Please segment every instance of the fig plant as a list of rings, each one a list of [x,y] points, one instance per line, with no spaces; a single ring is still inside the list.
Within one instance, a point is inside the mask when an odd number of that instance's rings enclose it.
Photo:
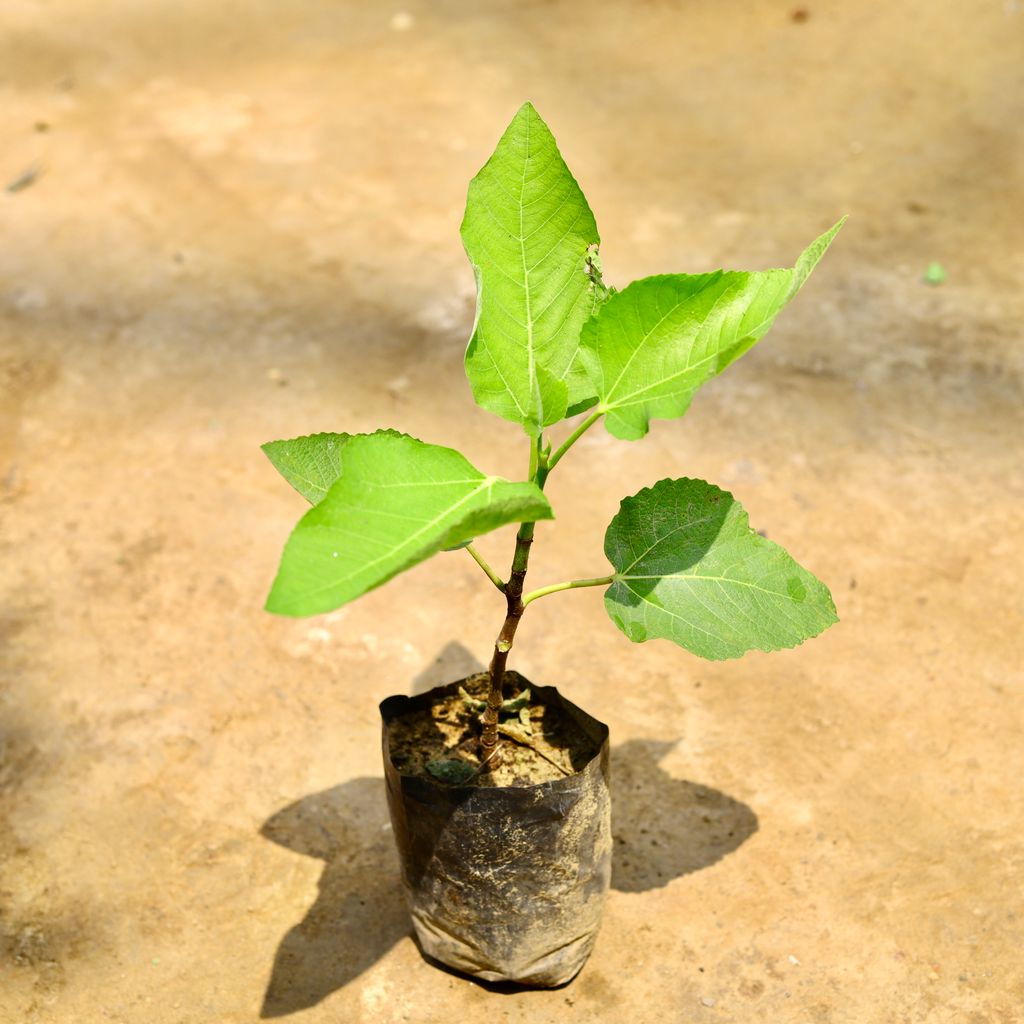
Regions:
[[[495,765],[506,665],[523,611],[540,597],[579,587],[604,587],[607,615],[631,641],[666,638],[704,659],[723,659],[795,646],[837,621],[829,590],[776,544],[751,529],[745,512],[732,495],[701,479],[665,479],[625,499],[606,531],[604,549],[612,571],[527,591],[524,586],[536,523],[554,516],[543,490],[547,479],[583,434],[601,420],[612,435],[629,442],[644,437],[652,420],[683,416],[697,390],[756,344],[807,279],[843,223],[820,235],[788,269],[659,275],[635,281],[619,292],[603,283],[595,218],[542,118],[528,102],[518,111],[487,162],[470,184],[461,235],[477,281],[477,311],[464,365],[477,404],[522,426],[530,448],[527,480],[514,481],[481,472],[458,452],[387,429],[370,434],[322,433],[263,445],[274,466],[312,505],[290,535],[266,606],[270,612],[301,617],[331,611],[439,552],[464,547],[505,599],[505,614],[489,664],[490,691],[480,721],[481,763]],[[493,570],[472,544],[475,537],[508,523],[519,523],[508,578]],[[571,417],[582,417],[558,444],[548,439],[548,429]]]

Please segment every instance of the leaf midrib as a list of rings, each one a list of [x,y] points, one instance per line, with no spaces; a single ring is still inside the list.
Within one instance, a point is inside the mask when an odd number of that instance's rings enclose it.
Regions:
[[[617,575],[621,577],[640,578],[630,576],[629,570],[648,555],[664,541],[684,530],[697,527],[711,521],[713,517],[710,513],[705,517],[700,519],[686,520],[680,523],[667,532],[659,537],[639,555],[635,557],[631,563]]]
[[[524,204],[527,172],[530,161],[530,120],[528,116],[525,120],[525,153],[520,186],[519,203],[519,243],[523,273],[526,316],[528,366],[528,385],[532,394],[534,390],[535,372],[535,358],[533,344],[533,326],[530,282],[526,259],[526,246],[524,238]]]
[[[340,587],[398,553],[413,543],[425,532],[484,490],[489,488],[500,479],[496,477],[485,477],[476,488],[466,494],[457,502],[447,508],[412,534],[403,542],[372,561],[361,565],[357,570],[323,585],[304,591],[302,597],[308,597]],[[324,527],[328,524],[316,524]]]
[[[794,604],[807,602],[797,602],[787,593],[768,589],[753,583],[726,576],[713,576],[702,574],[679,572],[647,575],[627,574],[618,574],[618,578],[624,580],[646,580],[650,579],[663,580],[671,579],[708,581],[723,584],[730,584],[760,591],[775,597],[782,597]]]

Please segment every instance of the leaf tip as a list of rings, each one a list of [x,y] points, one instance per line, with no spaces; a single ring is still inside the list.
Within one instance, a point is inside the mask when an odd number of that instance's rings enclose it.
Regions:
[[[291,617],[295,614],[289,610],[286,602],[282,601],[275,584],[271,589],[264,604],[264,610],[269,613],[274,615]]]

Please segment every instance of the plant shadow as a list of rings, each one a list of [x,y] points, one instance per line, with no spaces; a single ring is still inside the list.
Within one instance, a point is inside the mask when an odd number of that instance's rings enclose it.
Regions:
[[[612,888],[624,892],[641,892],[667,885],[670,881],[709,866],[736,849],[758,830],[758,818],[749,806],[715,789],[668,775],[658,764],[677,744],[673,741],[630,740],[613,747],[611,769],[613,852]]]
[[[466,678],[484,670],[485,666],[478,660],[474,654],[458,641],[450,641],[440,651],[431,663],[415,676],[411,683],[410,696],[417,696],[427,692],[437,686],[444,685],[456,680]]]
[[[264,1019],[284,1016],[314,1006],[372,966],[411,930],[400,886],[397,857],[389,824],[383,778],[361,777],[300,799],[274,814],[262,827],[259,834],[290,850],[325,861],[316,899],[301,921],[286,932],[278,947],[260,1015]]]

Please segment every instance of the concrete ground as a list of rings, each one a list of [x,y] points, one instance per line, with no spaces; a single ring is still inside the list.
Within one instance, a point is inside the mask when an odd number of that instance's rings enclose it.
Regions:
[[[0,731],[0,1019],[6,1022],[234,1023],[278,1016],[304,1022],[576,1021],[1008,1024],[1024,1014],[1024,727],[1021,623],[1024,142],[1024,10],[1018,0],[919,0],[578,3],[406,3],[7,0],[0,10],[0,522]],[[760,526],[833,587],[842,623],[798,650],[710,665],[660,641],[634,647],[607,621],[597,590],[551,596],[525,618],[512,664],[538,682],[555,683],[613,729],[617,860],[604,928],[588,967],[565,990],[497,993],[426,965],[408,935],[383,804],[376,705],[384,696],[460,675],[488,655],[501,604],[464,553],[445,554],[331,616],[278,620],[260,610],[284,540],[303,506],[258,451],[261,441],[319,430],[392,427],[457,447],[489,472],[521,473],[527,455],[518,429],[473,408],[459,361],[472,319],[473,281],[457,235],[466,186],[520,102],[529,96],[550,122],[597,215],[610,283],[660,271],[781,265],[844,212],[851,221],[805,291],[761,346],[703,392],[688,415],[632,445],[591,430],[549,482],[558,521],[537,531],[534,584],[605,572],[600,538],[621,497],[668,475],[701,475],[734,491]],[[504,563],[511,537],[503,530],[480,547]],[[933,260],[949,274],[937,287],[921,280]]]

